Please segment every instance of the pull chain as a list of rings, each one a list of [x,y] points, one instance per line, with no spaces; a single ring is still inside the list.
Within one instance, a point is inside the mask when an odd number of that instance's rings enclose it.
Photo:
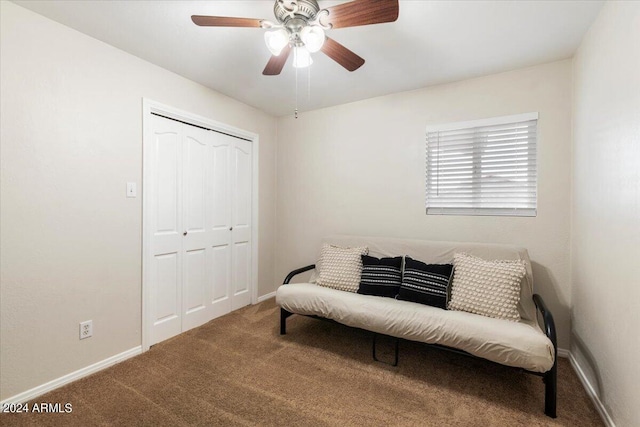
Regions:
[[[298,117],[298,69],[299,68],[295,67],[295,105],[294,116],[296,120]],[[294,63],[297,63],[297,48],[294,48]]]

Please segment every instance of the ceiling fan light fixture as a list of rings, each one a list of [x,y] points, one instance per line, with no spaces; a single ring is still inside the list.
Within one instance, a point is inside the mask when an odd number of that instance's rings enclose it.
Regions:
[[[269,50],[273,55],[278,56],[281,52],[285,46],[289,44],[289,34],[286,30],[282,28],[274,31],[268,31],[264,33],[265,42]]]
[[[313,61],[309,52],[305,47],[299,46],[294,48],[294,57],[293,66],[296,68],[304,68],[310,66],[313,62]]]
[[[319,26],[306,26],[301,30],[300,35],[301,39],[308,51],[313,53],[319,51],[324,43],[325,39],[325,33],[323,29]]]

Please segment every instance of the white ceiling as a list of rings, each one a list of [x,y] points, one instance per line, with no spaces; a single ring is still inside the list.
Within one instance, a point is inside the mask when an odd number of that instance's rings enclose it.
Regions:
[[[364,58],[367,62],[360,69],[350,73],[321,53],[314,54],[312,67],[298,71],[298,103],[300,112],[402,91],[514,69],[571,57],[605,1],[447,1],[401,0],[398,22],[334,30],[327,34]],[[18,4],[100,40],[243,102],[275,115],[291,114],[296,106],[295,72],[290,59],[280,76],[263,76],[262,71],[271,55],[263,42],[263,29],[198,27],[191,22],[191,14],[273,19],[273,0],[234,1],[105,1],[101,0],[29,1],[15,0]],[[321,8],[344,2],[319,0]]]

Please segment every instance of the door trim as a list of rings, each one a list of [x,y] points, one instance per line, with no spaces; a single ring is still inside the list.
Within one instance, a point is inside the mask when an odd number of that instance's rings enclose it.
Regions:
[[[148,266],[145,261],[148,257],[150,249],[150,239],[148,235],[148,223],[147,212],[150,212],[150,201],[146,191],[144,191],[145,183],[150,181],[149,149],[152,142],[151,115],[155,113],[162,116],[229,135],[249,141],[252,147],[252,190],[251,210],[252,232],[251,236],[252,242],[251,278],[250,282],[251,290],[251,303],[255,305],[258,301],[258,211],[259,135],[245,130],[241,129],[201,116],[184,111],[143,97],[142,104],[143,143],[142,210],[142,251],[141,255],[142,265],[142,309],[141,330],[142,352],[148,351],[150,344],[152,321],[149,306],[151,295],[150,285],[147,281],[149,277]]]

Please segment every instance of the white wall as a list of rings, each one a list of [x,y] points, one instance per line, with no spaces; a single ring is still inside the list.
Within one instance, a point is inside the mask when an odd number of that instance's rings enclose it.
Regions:
[[[543,296],[556,318],[560,347],[569,348],[570,271],[569,264],[571,133],[571,60],[408,92],[400,93],[301,114],[297,120],[290,116],[278,119],[278,253],[276,261],[276,280],[282,280],[288,271],[314,262],[321,237],[333,233],[341,233],[440,240],[507,243],[528,247],[534,269],[535,290]],[[507,217],[427,216],[425,210],[425,127],[430,124],[469,120],[539,111],[539,183],[538,216],[534,218]]]
[[[607,2],[584,39],[574,59],[574,113],[572,239],[572,353],[590,376],[589,381],[598,390],[599,398],[617,426],[640,426],[640,365],[640,219],[640,2]]]
[[[126,181],[136,181],[142,190],[142,97],[147,98],[259,134],[260,203],[259,296],[273,290],[273,249],[275,234],[275,165],[276,123],[277,119],[4,0],[0,2],[1,98],[1,305],[0,400],[6,398],[141,344],[141,239],[142,197],[125,199]],[[79,342],[78,322],[93,319],[94,337]]]

